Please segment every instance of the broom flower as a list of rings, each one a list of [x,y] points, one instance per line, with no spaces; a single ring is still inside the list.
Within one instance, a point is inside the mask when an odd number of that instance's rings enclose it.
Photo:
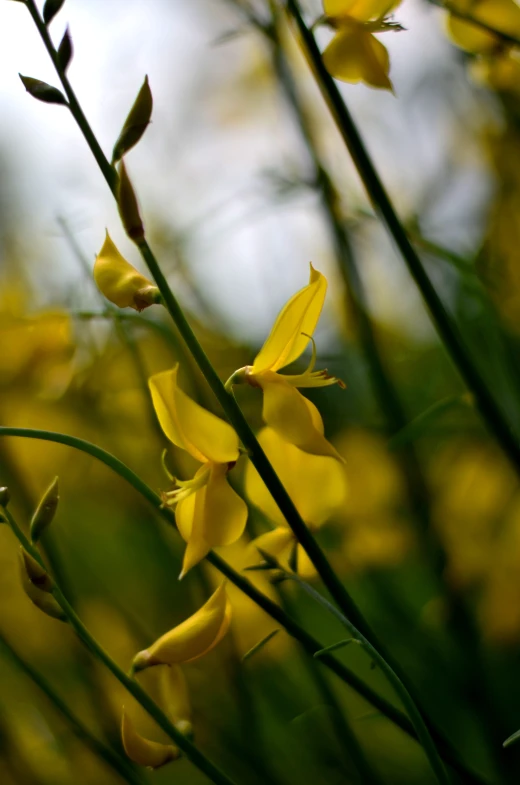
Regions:
[[[304,451],[317,455],[327,455],[343,460],[325,437],[322,418],[316,406],[299,392],[297,388],[311,388],[337,385],[344,388],[344,383],[324,370],[315,371],[316,349],[312,336],[323,308],[327,287],[326,278],[310,264],[310,283],[294,295],[281,310],[265,343],[252,364],[235,372],[226,384],[227,388],[234,383],[246,382],[255,387],[261,388],[263,392],[263,421],[284,439]],[[303,373],[295,375],[284,374],[279,371],[300,357],[310,342],[312,342],[312,354],[310,364]]]
[[[176,523],[182,537],[187,543],[181,577],[207,554],[211,548],[228,545],[236,541],[243,533],[247,519],[247,506],[227,482],[228,471],[234,466],[239,456],[238,436],[231,426],[199,405],[180,389],[178,382],[178,364],[171,370],[159,373],[150,378],[149,383],[154,408],[163,431],[168,439],[176,446],[186,451],[202,465],[191,480],[182,481],[172,478],[176,487],[162,495],[164,505],[175,508]]]
[[[121,254],[111,239],[107,230],[105,241],[95,261],[94,268],[94,279],[99,290],[109,301],[121,308],[130,307],[140,312],[151,305],[161,303],[161,297],[158,287],[134,268]]]

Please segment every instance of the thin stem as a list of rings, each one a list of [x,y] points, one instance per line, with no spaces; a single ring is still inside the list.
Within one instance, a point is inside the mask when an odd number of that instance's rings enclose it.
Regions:
[[[460,20],[465,21],[500,39],[504,42],[512,46],[520,47],[520,40],[516,37],[489,24],[476,18],[472,14],[465,13],[450,3],[444,2],[441,0],[428,0],[431,4],[449,13]]]
[[[160,291],[165,306],[184,341],[230,422],[234,427],[251,460],[298,540],[305,550],[328,591],[338,605],[370,638],[374,639],[373,633],[344,586],[335,573],[324,553],[310,532],[255,436],[234,397],[228,393],[192,329],[182,309],[170,288],[152,250],[144,238],[137,243],[140,252]],[[33,0],[24,0],[51,58],[69,101],[69,108],[94,156],[113,194],[117,200],[118,175],[105,156],[80,106],[66,74],[61,67],[46,27]]]
[[[111,469],[126,481],[145,499],[151,504],[163,519],[171,525],[176,524],[172,510],[163,506],[160,498],[145,482],[120,460],[100,447],[80,438],[50,431],[4,426],[0,426],[0,437],[7,436],[31,438],[63,444],[92,456]],[[224,560],[214,552],[210,552],[205,559],[278,623],[283,626],[290,635],[300,642],[306,652],[312,656],[324,648],[314,637],[309,634],[290,616],[261,592],[246,578],[237,572]],[[364,683],[357,675],[330,654],[326,654],[320,657],[320,661],[373,706],[411,737],[417,738],[413,725],[403,713]],[[445,759],[460,775],[463,781],[469,785],[488,785],[486,779],[479,773],[474,771],[464,763],[450,741],[443,737],[441,733],[432,728],[433,734]]]
[[[127,761],[97,738],[92,733],[80,718],[76,716],[70,708],[38,670],[21,657],[21,656],[0,632],[0,647],[22,672],[36,685],[68,723],[73,733],[95,754],[103,760],[124,780],[132,785],[144,785],[144,781],[138,772],[134,770]]]
[[[438,781],[442,785],[450,785],[450,781],[444,766],[428,728],[417,706],[400,678],[389,664],[355,626],[339,611],[311,586],[296,575],[288,573],[284,570],[284,574],[290,579],[296,582],[315,600],[333,614],[350,633],[356,641],[360,643],[369,655],[385,674],[406,709],[415,728],[416,732]]]
[[[174,726],[163,712],[138,683],[124,672],[90,633],[63,594],[58,584],[54,583],[52,594],[64,612],[69,623],[85,646],[117,679],[179,748],[190,761],[216,785],[236,785],[233,781],[213,763]],[[23,548],[45,569],[45,566],[38,550],[32,545],[19,526],[7,507],[0,506],[0,511]]]
[[[492,395],[480,373],[473,362],[457,329],[430,280],[419,257],[413,247],[376,170],[357,127],[333,79],[324,66],[320,51],[312,34],[303,19],[296,0],[286,0],[286,6],[289,14],[295,22],[305,54],[313,71],[318,85],[361,177],[374,208],[389,231],[423,297],[440,336],[467,386],[472,392],[483,419],[512,463],[518,473],[520,473],[520,445],[504,414]]]

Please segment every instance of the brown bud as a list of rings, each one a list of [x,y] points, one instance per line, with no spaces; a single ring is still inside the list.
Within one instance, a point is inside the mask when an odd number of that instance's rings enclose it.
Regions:
[[[119,169],[118,207],[121,219],[125,230],[129,238],[138,244],[144,238],[145,233],[134,189],[128,175],[124,161],[121,161]]]
[[[127,117],[117,140],[114,146],[112,157],[112,164],[116,163],[133,147],[138,143],[150,122],[153,105],[153,100],[148,81],[148,77],[146,76],[133,105]]]
[[[38,100],[49,103],[65,105],[69,105],[65,97],[60,90],[40,80],[18,74],[28,93]]]

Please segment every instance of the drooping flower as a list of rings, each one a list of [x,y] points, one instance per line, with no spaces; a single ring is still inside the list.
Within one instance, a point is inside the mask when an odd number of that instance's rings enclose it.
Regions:
[[[264,428],[258,435],[258,439],[281,480],[294,502],[301,516],[311,531],[316,530],[344,506],[347,497],[348,485],[345,470],[342,464],[330,457],[306,453],[283,439],[272,428]],[[289,560],[295,546],[297,571],[304,579],[315,576],[315,570],[302,546],[296,543],[294,535],[252,463],[248,462],[245,477],[245,491],[252,503],[258,507],[277,527],[255,539],[253,544],[276,557],[283,565]]]
[[[455,10],[476,20],[500,32],[516,37],[520,37],[520,8],[514,0],[455,0],[451,4]],[[479,25],[461,18],[455,13],[450,13],[447,24],[450,36],[457,45],[467,51],[477,54],[492,54],[505,48],[510,48],[505,40]]]
[[[185,481],[174,480],[176,488],[163,494],[164,504],[175,508],[176,521],[180,534],[187,543],[181,577],[213,548],[233,543],[243,534],[247,518],[247,506],[227,482],[227,474],[239,457],[239,445],[237,435],[231,426],[199,405],[181,390],[178,384],[178,364],[173,369],[152,376],[149,381],[153,404],[160,424],[167,438],[175,445],[185,450],[202,465],[191,480]]]
[[[166,744],[155,742],[145,738],[137,732],[132,722],[123,708],[121,731],[122,744],[126,754],[136,765],[142,766],[153,769],[159,768],[171,761],[180,757],[180,752],[178,748],[172,744]]]
[[[133,673],[158,665],[178,665],[196,660],[208,653],[220,642],[228,630],[231,619],[231,607],[223,583],[197,612],[180,624],[162,636],[147,649],[138,653],[131,664]]]
[[[341,460],[340,456],[325,437],[322,418],[314,404],[298,392],[298,387],[319,387],[337,384],[344,386],[340,380],[328,374],[326,370],[314,371],[316,351],[312,336],[322,310],[327,288],[327,279],[310,264],[310,283],[294,295],[282,309],[264,345],[255,359],[254,364],[238,371],[231,377],[230,382],[244,381],[263,390],[263,418],[266,424],[278,433],[283,439],[312,454],[333,456]],[[306,371],[297,375],[283,374],[279,371],[297,359],[304,351],[311,340],[313,349],[311,361]]]
[[[402,0],[324,0],[323,4],[326,23],[336,30],[336,34],[323,53],[323,62],[330,74],[336,78],[349,82],[363,82],[377,88],[392,90],[392,84],[389,77],[390,62],[387,49],[373,34],[390,29],[401,29],[397,26],[387,22],[386,17]]]
[[[111,239],[107,231],[104,244],[95,261],[94,268],[94,279],[101,293],[111,302],[121,308],[130,307],[138,311],[150,306],[161,302],[160,290],[152,282],[140,273],[122,256]]]

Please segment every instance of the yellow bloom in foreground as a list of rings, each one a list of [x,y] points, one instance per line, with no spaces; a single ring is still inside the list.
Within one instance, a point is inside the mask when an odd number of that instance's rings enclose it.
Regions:
[[[284,441],[276,432],[269,428],[265,428],[258,434],[258,439],[305,522],[311,530],[315,530],[321,526],[333,515],[343,508],[347,497],[348,485],[344,466],[330,457],[311,455]],[[258,537],[253,544],[278,558],[281,563],[287,563],[295,545],[295,538],[279,509],[253,465],[249,462],[246,469],[245,490],[251,502],[276,524],[277,528]],[[306,578],[313,577],[316,572],[302,547],[297,545],[296,561],[298,573]]]
[[[457,0],[452,3],[457,10],[499,31],[513,36],[520,37],[520,8],[514,0]],[[507,44],[499,37],[479,26],[458,17],[454,14],[449,14],[447,23],[450,36],[457,45],[467,51],[474,53],[488,53]]]
[[[227,474],[239,457],[239,446],[237,434],[230,425],[206,410],[195,402],[181,390],[178,384],[178,364],[172,370],[153,375],[149,381],[153,404],[160,424],[167,438],[175,445],[185,450],[202,465],[191,481],[174,481],[177,487],[172,491],[163,494],[164,503],[175,508],[176,521],[180,534],[187,543],[181,577],[207,554],[211,548],[231,544],[242,535],[247,521],[247,505],[227,483]]]
[[[338,383],[343,386],[342,382],[325,371],[314,371],[316,356],[314,342],[311,363],[304,373],[297,375],[289,375],[278,373],[281,369],[296,360],[304,351],[312,337],[322,309],[327,289],[327,279],[310,264],[310,283],[294,295],[286,304],[278,316],[270,334],[253,364],[237,372],[236,381],[242,375],[248,383],[263,390],[263,420],[284,439],[305,451],[317,455],[327,455],[342,459],[324,436],[324,428],[321,416],[315,405],[298,392],[297,387],[321,387]]]
[[[221,640],[228,630],[231,618],[231,606],[226,594],[225,585],[221,584],[205,604],[194,614],[186,620],[162,636],[147,649],[138,653],[134,658],[132,665],[132,671],[137,672],[149,667],[160,665],[175,665],[194,661],[211,651]]]
[[[94,268],[94,279],[101,293],[110,301],[120,308],[130,307],[140,311],[149,306],[160,302],[160,293],[157,287],[149,280],[137,271],[120,253],[107,232],[104,244],[95,261]]]
[[[137,765],[155,769],[159,768],[167,763],[180,757],[180,752],[178,748],[171,744],[165,744],[152,741],[145,738],[138,733],[130,719],[123,708],[121,730],[122,744],[126,754]]]
[[[392,90],[392,84],[389,77],[390,62],[388,52],[384,45],[374,36],[373,32],[381,32],[390,28],[384,19],[400,2],[400,0],[324,0],[324,11],[327,22],[338,32],[323,53],[323,63],[332,76],[348,82],[363,82],[374,87]]]

